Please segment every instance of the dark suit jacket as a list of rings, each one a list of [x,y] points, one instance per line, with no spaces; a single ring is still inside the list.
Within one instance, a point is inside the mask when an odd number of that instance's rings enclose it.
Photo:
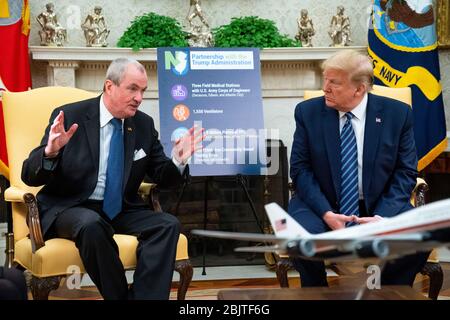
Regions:
[[[414,139],[412,113],[409,106],[396,100],[378,96],[369,93],[366,117],[363,158],[363,192],[366,209],[369,215],[378,215],[388,217],[396,215],[411,208],[409,201],[413,189],[416,183],[417,171],[417,159]],[[340,144],[339,115],[338,111],[326,106],[324,97],[319,97],[297,104],[295,112],[296,128],[290,161],[291,165],[290,174],[296,190],[296,197],[320,217],[328,210],[339,212],[340,182]]]
[[[50,118],[49,124],[41,141],[40,146],[33,150],[24,162],[22,170],[22,179],[27,185],[34,186],[45,185],[37,195],[42,227],[45,235],[58,213],[66,209],[77,205],[87,200],[96,187],[98,176],[99,162],[100,117],[99,110],[100,96],[60,107],[54,110]],[[125,164],[124,169],[124,208],[146,206],[137,193],[139,187],[146,174],[153,181],[163,187],[178,185],[182,180],[182,176],[177,168],[170,159],[165,156],[162,146],[158,139],[158,133],[155,129],[153,119],[138,110],[134,117],[126,119],[124,123]],[[44,150],[48,140],[49,129],[55,117],[59,114],[60,110],[64,111],[66,131],[74,123],[80,125],[69,142],[60,152],[51,168],[44,167]],[[133,162],[134,152],[142,148],[147,156]],[[185,173],[189,170],[186,166]]]

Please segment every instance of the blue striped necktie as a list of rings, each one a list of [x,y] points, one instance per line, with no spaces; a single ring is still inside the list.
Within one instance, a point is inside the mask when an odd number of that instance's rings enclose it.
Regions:
[[[114,118],[110,121],[113,126],[113,133],[111,139],[108,159],[107,163],[106,178],[103,205],[103,210],[111,220],[122,210],[122,190],[124,166],[124,147],[122,129],[122,120]]]
[[[340,213],[347,215],[359,215],[359,203],[358,180],[358,168],[357,147],[355,134],[350,120],[355,116],[351,112],[347,112],[345,115],[347,119],[341,132],[341,185],[340,208]]]

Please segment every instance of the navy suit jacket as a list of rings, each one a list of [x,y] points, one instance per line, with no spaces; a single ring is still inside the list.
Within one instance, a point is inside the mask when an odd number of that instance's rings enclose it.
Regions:
[[[389,217],[394,216],[411,208],[409,201],[411,194],[416,183],[417,173],[417,159],[414,138],[412,112],[409,106],[399,101],[375,95],[369,93],[366,115],[363,157],[363,167],[362,182],[365,205],[369,215],[379,215],[383,217]],[[306,206],[321,218],[326,211],[339,212],[340,188],[340,168],[341,164],[340,149],[339,111],[326,106],[324,97],[319,97],[299,103],[296,107],[295,113],[296,127],[290,161],[290,175],[295,188],[296,205],[290,211]]]
[[[37,195],[39,210],[43,232],[47,232],[58,214],[68,208],[76,206],[86,201],[93,192],[98,181],[99,159],[100,129],[100,115],[99,111],[100,97],[97,97],[56,108],[53,112],[40,145],[30,153],[29,157],[24,162],[22,169],[22,179],[27,185],[34,186],[44,185]],[[123,210],[134,208],[148,208],[148,204],[144,203],[137,191],[146,174],[152,181],[163,187],[176,186],[182,182],[183,178],[178,169],[170,159],[165,156],[152,118],[139,110],[134,116],[124,120],[124,161]],[[44,150],[48,140],[49,129],[55,118],[62,109],[64,113],[66,131],[74,123],[80,125],[69,142],[60,152],[52,168],[44,168]],[[142,149],[146,155],[142,158],[134,160],[134,152]],[[187,165],[183,174],[189,174]]]

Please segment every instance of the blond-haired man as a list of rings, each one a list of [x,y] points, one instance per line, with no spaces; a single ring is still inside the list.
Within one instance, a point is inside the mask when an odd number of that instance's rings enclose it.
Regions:
[[[373,77],[372,63],[366,55],[352,50],[344,50],[326,60],[323,64],[323,86],[324,96],[305,101],[297,105],[295,112],[296,129],[292,148],[290,174],[295,187],[295,194],[289,203],[289,213],[310,232],[315,234],[347,227],[356,224],[368,223],[399,214],[411,208],[409,199],[416,182],[417,172],[417,159],[414,138],[412,112],[408,105],[395,100],[370,94]],[[381,284],[403,284],[412,285],[415,275],[422,267],[426,261],[427,253],[405,257],[388,264],[382,274]],[[295,259],[294,265],[300,273],[302,286],[327,286],[324,262]]]

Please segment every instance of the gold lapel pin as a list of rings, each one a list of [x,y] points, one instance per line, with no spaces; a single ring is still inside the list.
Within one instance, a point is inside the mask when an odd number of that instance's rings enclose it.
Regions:
[[[132,132],[132,128],[131,127],[127,127],[127,131]]]

